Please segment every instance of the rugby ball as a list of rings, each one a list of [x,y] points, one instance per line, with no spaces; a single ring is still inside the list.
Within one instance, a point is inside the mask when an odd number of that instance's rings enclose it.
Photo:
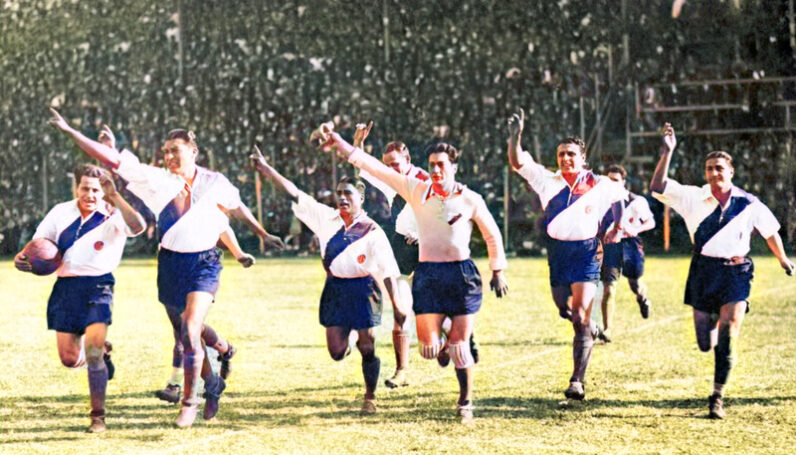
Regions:
[[[32,267],[32,273],[42,276],[51,274],[58,269],[62,262],[62,258],[60,253],[56,244],[49,240],[44,238],[38,238],[30,241],[23,249],[23,253],[27,258]]]

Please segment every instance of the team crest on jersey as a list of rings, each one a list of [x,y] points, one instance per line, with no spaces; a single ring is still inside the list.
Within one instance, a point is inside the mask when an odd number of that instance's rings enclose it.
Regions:
[[[363,264],[365,262],[366,258],[367,257],[363,254],[361,254],[357,257],[357,261],[359,264]]]
[[[589,214],[593,211],[592,206],[588,205],[585,208],[585,213],[587,214]]]
[[[98,251],[102,250],[104,246],[104,242],[102,241],[98,241],[93,244],[95,250]]]

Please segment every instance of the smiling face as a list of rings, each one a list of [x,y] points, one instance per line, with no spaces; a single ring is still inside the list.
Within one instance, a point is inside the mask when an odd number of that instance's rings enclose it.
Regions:
[[[446,153],[442,152],[440,153],[433,153],[429,155],[429,160],[428,169],[432,182],[440,187],[444,188],[455,181],[455,176],[457,169],[457,164],[451,163],[449,155]]]
[[[557,149],[557,164],[562,173],[568,174],[581,172],[585,165],[585,153],[579,145],[571,143],[561,143]]]
[[[357,216],[361,212],[364,199],[363,194],[359,191],[355,185],[347,182],[342,182],[337,185],[335,194],[337,207],[341,214],[345,216],[349,215],[353,217]]]
[[[80,181],[75,189],[75,191],[78,201],[78,207],[82,215],[84,216],[98,209],[100,201],[102,201],[104,194],[98,177],[92,177],[82,176]]]
[[[190,170],[195,166],[195,162],[198,151],[195,146],[181,139],[169,139],[164,144],[162,148],[164,164],[169,171],[176,174],[182,174]]]
[[[732,183],[732,178],[734,174],[734,169],[729,161],[722,157],[717,157],[715,158],[709,158],[705,164],[705,178],[710,185],[712,190],[727,190]]]

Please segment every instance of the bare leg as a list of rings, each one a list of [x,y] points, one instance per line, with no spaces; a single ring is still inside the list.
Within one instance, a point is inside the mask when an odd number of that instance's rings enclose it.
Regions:
[[[86,327],[85,338],[85,347],[88,366],[88,380],[90,392],[92,409],[91,414],[92,417],[105,416],[105,407],[106,389],[108,378],[108,370],[104,360],[105,346],[105,342],[107,331],[107,325],[103,323],[95,323]]]
[[[470,404],[472,399],[473,373],[473,363],[472,356],[467,356],[470,348],[469,343],[469,339],[473,329],[475,317],[473,314],[454,316],[449,341],[451,346],[456,345],[461,347],[462,354],[453,353],[452,356],[454,361],[457,379],[459,384],[459,394],[458,405],[464,405]]]
[[[185,350],[184,361],[184,388],[183,407],[176,423],[180,427],[189,427],[195,418],[200,400],[197,395],[197,386],[205,358],[205,354],[202,346],[201,335],[203,324],[213,300],[213,294],[198,291],[187,294],[186,307],[182,314],[181,339]]]
[[[572,324],[575,335],[573,341],[573,357],[574,365],[573,372],[570,382],[583,383],[593,345],[593,339],[590,316],[591,312],[591,306],[596,290],[596,284],[592,282],[580,282],[571,284],[572,294]]]
[[[613,316],[615,305],[616,281],[603,281],[603,296],[601,306],[604,331],[603,331],[605,336],[610,340],[611,330],[613,326]]]

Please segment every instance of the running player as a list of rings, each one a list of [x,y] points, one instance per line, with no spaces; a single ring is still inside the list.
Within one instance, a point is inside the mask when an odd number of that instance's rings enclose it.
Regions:
[[[86,137],[72,127],[52,108],[53,117],[49,123],[70,136],[80,148],[90,156],[113,168],[123,178],[128,181],[128,189],[142,200],[157,215],[160,240],[158,259],[158,298],[170,310],[181,315],[181,337],[185,351],[184,360],[184,394],[180,413],[175,423],[180,428],[191,427],[196,417],[200,400],[196,389],[201,374],[205,377],[205,403],[203,418],[212,419],[218,411],[218,401],[226,385],[224,379],[213,373],[206,361],[201,339],[204,322],[218,288],[221,268],[220,251],[214,247],[228,224],[227,212],[248,223],[249,227],[269,245],[281,245],[281,240],[267,233],[241,201],[237,189],[221,174],[195,165],[198,149],[193,133],[185,130],[173,130],[167,136],[163,148],[164,158],[169,170],[140,163],[137,157],[129,151],[120,152]]]
[[[165,388],[155,392],[155,396],[162,400],[177,404],[180,400],[181,383],[183,379],[183,356],[184,350],[180,335],[181,329],[181,315],[177,308],[169,306],[164,306],[173,329],[174,341],[172,364],[173,368],[172,374]],[[218,358],[221,364],[219,374],[222,379],[226,380],[231,368],[231,360],[236,352],[236,348],[218,335],[213,328],[205,323],[201,330],[203,347],[208,345],[213,348],[219,353]],[[254,258],[241,250],[236,237],[230,226],[227,226],[226,230],[220,235],[219,240],[235,257],[244,267],[250,267],[254,262]],[[98,142],[116,150],[116,137],[107,125],[103,125],[98,138]],[[209,362],[203,362],[203,369],[210,368]],[[201,375],[206,378],[210,374],[206,371]],[[167,168],[166,163],[162,162],[163,167]]]
[[[382,225],[389,238],[402,274],[399,280],[402,298],[406,301],[405,312],[411,309],[411,276],[418,264],[418,228],[414,213],[405,200],[390,187],[363,169],[359,175],[383,193],[391,209],[391,218],[389,222]],[[382,162],[400,174],[410,176],[426,182],[430,178],[426,171],[412,164],[408,147],[401,140],[388,143],[382,156]],[[408,379],[405,372],[408,366],[409,352],[409,336],[405,328],[407,317],[403,322],[395,321],[393,339],[396,355],[397,368],[394,376],[384,382],[390,388],[408,385]],[[374,123],[370,122],[367,126],[359,123],[356,127],[353,145],[361,149]],[[469,339],[471,351],[475,363],[479,362],[479,352],[473,329]],[[444,367],[450,363],[449,350],[442,348],[437,359],[440,365]],[[447,317],[443,323],[443,332],[447,338],[452,321]]]
[[[446,343],[441,339],[443,319],[449,317],[453,320],[446,349],[454,363],[460,390],[456,413],[464,424],[473,420],[472,390],[474,361],[468,340],[473,328],[476,313],[480,309],[482,298],[481,276],[471,258],[469,246],[473,221],[477,224],[485,240],[493,273],[489,284],[499,298],[509,291],[502,272],[507,266],[500,232],[482,197],[455,180],[459,151],[451,145],[440,143],[427,147],[430,181],[419,180],[413,176],[400,174],[373,157],[343,140],[340,135],[323,126],[318,131],[325,151],[337,149],[338,154],[357,167],[368,172],[391,187],[412,207],[418,224],[419,258],[412,285],[413,302],[421,353],[425,359],[436,359]]]
[[[635,295],[643,319],[648,319],[651,303],[647,297],[647,286],[642,280],[644,269],[644,258],[643,243],[638,235],[655,227],[654,217],[645,198],[629,192],[623,202],[624,206],[624,217],[621,224],[623,228],[620,243],[605,244],[601,272],[601,280],[603,284],[603,296],[601,304],[603,323],[603,330],[600,337],[606,343],[611,342],[611,335],[613,324],[613,315],[617,282],[622,274],[627,278],[630,289]],[[607,170],[607,177],[625,187],[627,172],[621,165],[611,165]],[[602,230],[607,231],[613,227],[613,211],[608,211],[603,219]]]
[[[598,176],[586,169],[585,143],[577,138],[566,138],[557,148],[558,172],[553,173],[534,161],[530,154],[521,149],[521,135],[524,125],[524,110],[509,119],[508,157],[511,165],[530,185],[539,196],[545,213],[546,233],[548,237],[548,261],[553,299],[562,318],[571,321],[574,330],[573,349],[574,369],[564,396],[570,399],[581,400],[585,398],[584,378],[595,339],[600,333],[591,319],[591,305],[595,295],[601,267],[602,245],[598,237],[600,221],[608,210],[614,210],[614,220],[623,220],[621,200],[625,199],[627,193],[622,186],[603,176]],[[615,242],[623,228],[619,221],[605,236],[606,243]]]
[[[744,316],[749,309],[749,296],[754,266],[749,256],[751,233],[757,229],[788,275],[794,272],[794,264],[786,255],[778,232],[780,225],[768,208],[756,197],[733,185],[734,170],[731,155],[722,151],[713,151],[707,155],[705,163],[705,178],[708,183],[701,187],[681,184],[667,177],[672,154],[677,144],[674,128],[667,122],[663,128],[662,152],[650,185],[654,197],[676,210],[683,218],[694,246],[693,255],[686,284],[684,303],[692,307],[698,348],[703,352],[715,351],[714,387],[708,401],[710,419],[724,419],[723,390],[734,362],[733,350],[736,346]]]
[[[383,193],[390,207],[390,220],[381,225],[390,243],[401,273],[398,282],[402,304],[401,308],[394,308],[394,324],[392,336],[396,360],[396,370],[393,376],[385,381],[386,386],[392,388],[409,385],[407,371],[409,362],[410,336],[406,329],[409,323],[412,304],[411,299],[411,276],[418,264],[417,228],[413,212],[404,199],[388,186],[365,171],[361,171],[360,176]],[[410,175],[424,181],[428,180],[428,173],[412,165],[408,149],[403,142],[395,141],[388,143],[382,155],[382,162],[402,175]],[[358,123],[354,138],[353,146],[361,148],[372,127],[372,121],[367,126]]]
[[[63,260],[57,272],[58,277],[49,299],[47,311],[48,330],[55,330],[59,356],[63,366],[77,368],[87,363],[89,388],[91,400],[91,424],[87,431],[94,433],[105,432],[105,402],[107,381],[113,377],[113,365],[106,353],[107,346],[106,337],[108,327],[111,323],[114,279],[112,271],[118,267],[127,237],[138,235],[145,230],[146,224],[143,219],[116,190],[112,180],[106,171],[94,165],[84,164],[77,167],[74,173],[76,199],[58,204],[51,209],[39,225],[33,238],[45,238],[57,244]],[[21,252],[14,257],[15,267],[22,271],[32,271],[29,259]]]
[[[375,353],[375,334],[373,328],[381,324],[382,306],[377,284],[382,281],[395,309],[399,304],[399,293],[396,280],[400,272],[385,234],[378,226],[362,209],[365,186],[361,180],[343,177],[335,188],[337,210],[319,202],[299,189],[268,164],[257,148],[251,158],[260,174],[290,196],[295,215],[316,234],[319,239],[323,265],[327,276],[320,304],[320,322],[326,329],[327,348],[333,360],[340,361],[350,353],[349,336],[352,330],[357,331],[358,339],[356,344],[362,356],[362,369],[366,390],[361,410],[363,414],[376,413],[375,395],[380,369],[380,360]]]

